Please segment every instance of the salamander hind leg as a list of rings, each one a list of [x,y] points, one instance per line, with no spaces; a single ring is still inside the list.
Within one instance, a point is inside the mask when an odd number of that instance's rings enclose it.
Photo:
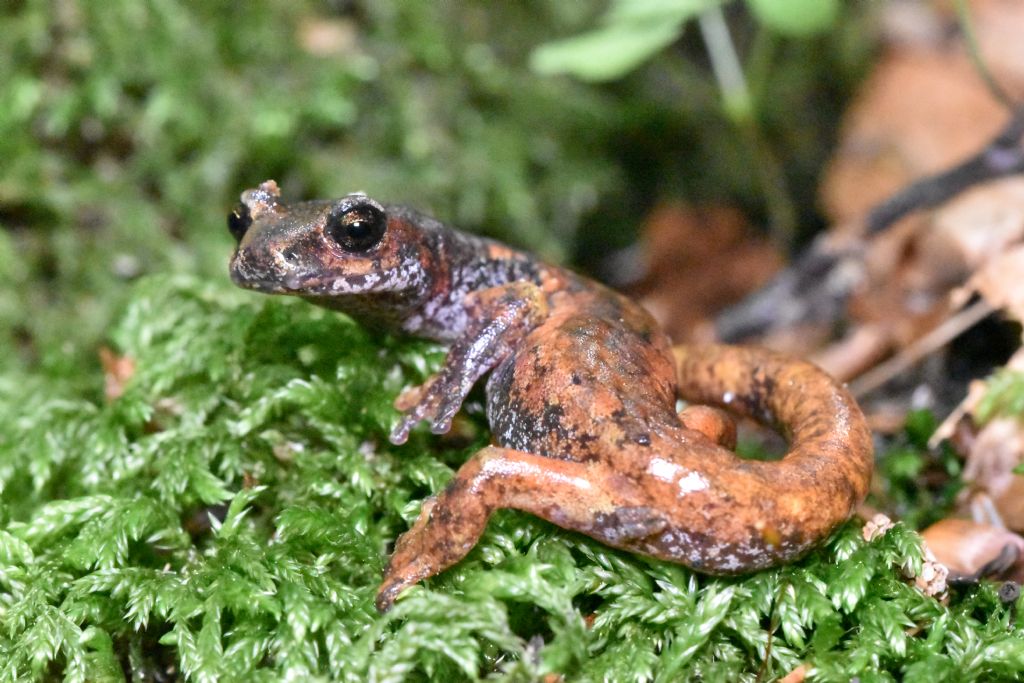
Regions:
[[[679,412],[678,416],[683,425],[689,429],[702,433],[709,438],[712,442],[730,450],[735,450],[737,443],[737,429],[735,420],[723,410],[704,405],[690,405]]]
[[[617,545],[660,531],[665,524],[649,506],[631,505],[631,498],[616,491],[614,473],[602,463],[582,463],[556,459],[499,447],[487,447],[475,454],[459,471],[443,492],[425,502],[419,517],[412,527],[398,539],[376,599],[378,610],[387,611],[400,592],[419,581],[437,574],[461,560],[478,541],[492,512],[498,509],[509,508],[527,511],[565,528],[577,530]]]

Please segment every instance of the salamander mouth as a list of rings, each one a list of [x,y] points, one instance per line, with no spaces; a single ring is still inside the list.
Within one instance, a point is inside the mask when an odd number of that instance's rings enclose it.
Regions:
[[[232,271],[231,278],[233,283],[243,288],[263,293],[295,295],[313,295],[322,293],[324,289],[322,280],[289,276],[279,279],[269,279],[249,278],[239,275],[237,271]]]
[[[362,294],[373,289],[372,282],[368,282],[362,277],[349,278],[345,277],[326,278],[317,276],[305,276],[297,274],[287,274],[276,277],[259,277],[251,275],[243,268],[232,267],[230,274],[233,283],[243,288],[263,293],[305,296],[338,296]]]
[[[237,250],[231,261],[229,270],[232,281],[240,287],[264,293],[322,297],[340,297],[414,288],[418,284],[414,279],[410,282],[406,273],[390,270],[363,272],[329,272],[324,266],[319,269],[291,263],[287,257],[277,257],[275,252],[268,253],[256,252],[243,247]]]
[[[325,284],[323,278],[295,272],[280,272],[279,268],[254,267],[240,254],[236,254],[230,265],[230,276],[233,283],[243,288],[264,293],[298,295],[321,291]]]
[[[233,283],[245,289],[271,294],[296,294],[296,292],[285,287],[284,284],[278,281],[247,279],[239,277],[233,273],[232,278]]]

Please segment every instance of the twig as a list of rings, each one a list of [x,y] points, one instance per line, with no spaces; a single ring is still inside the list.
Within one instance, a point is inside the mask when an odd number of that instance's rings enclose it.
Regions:
[[[1011,174],[1024,172],[1024,147],[1021,139],[1024,134],[1024,104],[1018,102],[998,83],[982,56],[967,0],[956,0],[957,12],[967,51],[975,69],[994,99],[1006,107],[1011,116],[1010,122],[990,143],[975,156],[946,171],[917,181],[872,210],[867,220],[867,235],[875,234],[912,211],[934,207],[976,184]]]
[[[838,245],[832,241],[820,237],[788,267],[759,290],[719,313],[715,318],[715,333],[719,340],[735,343],[775,330],[807,323],[824,323],[830,325],[841,316],[851,293],[864,277],[862,247],[860,243]]]
[[[868,236],[877,234],[904,216],[916,210],[931,208],[941,204],[974,185],[998,178],[1024,172],[1024,108],[1018,108],[1005,128],[979,153],[947,171],[918,180],[874,208],[868,215],[866,232]]]
[[[850,383],[849,387],[854,396],[860,397],[882,386],[892,378],[905,372],[924,358],[945,345],[965,331],[979,322],[996,310],[991,304],[984,300],[979,300],[955,314],[888,360],[876,366]]]

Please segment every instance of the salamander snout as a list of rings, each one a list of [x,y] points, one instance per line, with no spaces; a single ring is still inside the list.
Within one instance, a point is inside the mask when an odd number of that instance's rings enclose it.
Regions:
[[[244,237],[235,252],[230,265],[230,273],[232,281],[243,288],[272,293],[299,293],[307,291],[313,282],[320,279],[320,273],[307,260],[303,259],[301,246],[275,243],[273,237],[256,233]]]
[[[323,274],[320,244],[316,227],[322,208],[321,203],[299,204],[297,211],[281,202],[279,189],[274,181],[268,180],[257,187],[243,192],[240,202],[227,217],[228,230],[238,243],[230,265],[230,274],[233,282],[242,287],[268,293],[305,293]]]

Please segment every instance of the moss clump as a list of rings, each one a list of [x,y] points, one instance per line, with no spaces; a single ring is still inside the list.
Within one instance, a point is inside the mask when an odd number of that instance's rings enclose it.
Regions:
[[[1024,645],[1012,605],[1003,605],[986,586],[949,608],[922,595],[902,578],[899,567],[920,565],[917,537],[899,527],[870,545],[851,524],[820,551],[798,565],[739,579],[702,578],[680,567],[619,553],[523,514],[500,512],[469,559],[425,586],[412,589],[386,617],[374,613],[372,600],[392,539],[409,525],[422,497],[441,488],[461,461],[487,437],[471,420],[455,449],[420,431],[399,449],[385,439],[395,415],[389,400],[404,383],[422,378],[440,357],[435,347],[373,338],[346,318],[298,302],[265,298],[180,276],[142,280],[111,336],[118,352],[135,360],[136,370],[119,398],[77,397],[55,380],[0,388],[0,680],[117,680],[159,672],[192,680],[470,680],[484,676],[521,681],[556,672],[571,680],[764,679],[782,675],[805,661],[819,680],[921,680],[942,670],[963,681],[1010,677],[1024,665]]]

